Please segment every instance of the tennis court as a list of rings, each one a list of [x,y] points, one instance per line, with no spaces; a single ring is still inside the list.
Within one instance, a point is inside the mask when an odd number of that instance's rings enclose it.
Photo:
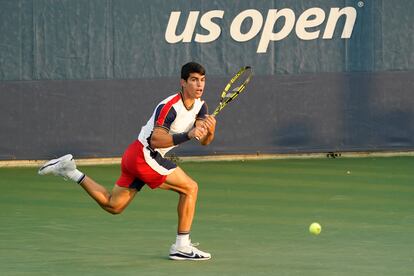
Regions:
[[[414,275],[414,194],[413,157],[362,158],[314,159],[297,159],[219,162],[185,162],[180,165],[198,181],[200,186],[198,206],[191,237],[214,256],[212,260],[203,262],[176,262],[168,260],[168,250],[175,237],[176,221],[176,193],[144,188],[122,215],[114,216],[105,213],[75,184],[53,177],[41,177],[36,175],[36,168],[0,168],[1,201],[0,275],[241,275]],[[118,176],[119,167],[115,166],[83,166],[82,170],[110,188]],[[322,225],[322,233],[318,236],[309,235],[308,226],[315,220]]]

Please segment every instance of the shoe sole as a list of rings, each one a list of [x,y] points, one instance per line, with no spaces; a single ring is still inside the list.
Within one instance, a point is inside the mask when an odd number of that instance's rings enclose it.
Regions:
[[[204,258],[189,258],[174,256],[169,256],[170,261],[171,260],[182,261],[204,261],[212,259],[210,258],[212,257]]]

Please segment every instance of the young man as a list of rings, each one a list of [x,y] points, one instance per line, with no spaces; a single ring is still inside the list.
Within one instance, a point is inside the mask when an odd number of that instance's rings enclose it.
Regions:
[[[201,99],[205,85],[205,69],[199,63],[191,62],[184,65],[181,70],[181,92],[173,95],[160,102],[157,106],[148,122],[142,128],[137,139],[127,148],[122,158],[121,169],[121,175],[110,193],[104,187],[97,183],[93,179],[76,169],[75,162],[71,154],[46,162],[39,170],[39,175],[52,174],[62,176],[79,183],[90,196],[106,211],[113,214],[118,214],[122,212],[140,189],[146,184],[152,189],[157,188],[179,192],[178,213],[178,227],[176,241],[170,248],[169,258],[175,260],[210,260],[211,255],[198,249],[192,244],[189,236],[193,220],[197,198],[198,184],[179,167],[163,156],[175,146],[195,138],[203,145],[209,145],[214,138],[216,122],[214,116],[208,115],[207,105]]]

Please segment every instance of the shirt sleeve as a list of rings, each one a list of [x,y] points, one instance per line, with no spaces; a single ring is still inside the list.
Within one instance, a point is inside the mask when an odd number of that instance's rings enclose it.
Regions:
[[[207,116],[208,112],[208,107],[206,103],[204,102],[199,112],[196,117],[196,119],[204,119],[205,117],[206,114]]]
[[[162,127],[168,130],[170,129],[171,125],[175,119],[177,114],[175,110],[172,106],[168,106],[163,104],[157,108],[154,120],[155,120],[154,125],[155,126]]]

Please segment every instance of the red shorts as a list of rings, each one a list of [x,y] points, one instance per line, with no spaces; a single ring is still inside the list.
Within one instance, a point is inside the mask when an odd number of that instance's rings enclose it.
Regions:
[[[121,165],[121,175],[117,181],[116,184],[121,187],[132,188],[139,190],[146,184],[152,189],[156,188],[165,182],[166,177],[176,168],[176,164],[169,160],[164,158],[156,151],[154,151],[148,147],[144,147],[140,141],[136,140],[131,144],[130,144],[123,155]]]

